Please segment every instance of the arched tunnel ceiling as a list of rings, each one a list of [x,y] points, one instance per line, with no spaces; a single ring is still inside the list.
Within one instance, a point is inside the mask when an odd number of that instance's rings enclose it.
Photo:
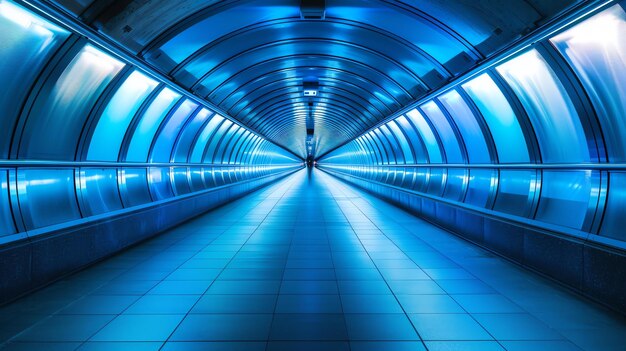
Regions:
[[[318,154],[322,154],[351,139],[457,75],[464,73],[508,43],[528,33],[576,2],[572,0],[509,0],[505,1],[471,0],[443,1],[326,0],[324,19],[303,19],[300,12],[301,0],[245,0],[215,1],[183,0],[104,0],[98,1],[58,0],[59,4],[145,60],[183,86],[216,105],[236,119],[297,154],[305,157],[305,142],[308,115],[312,117]],[[303,82],[316,81],[320,87],[316,97],[303,96]]]

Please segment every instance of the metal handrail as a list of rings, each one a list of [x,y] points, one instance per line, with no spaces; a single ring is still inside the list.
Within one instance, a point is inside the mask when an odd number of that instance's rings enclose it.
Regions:
[[[159,167],[220,167],[224,168],[231,167],[246,168],[260,166],[301,166],[303,163],[257,164],[225,164],[203,163],[166,163],[160,162],[156,163],[140,162],[118,162],[76,161],[57,161],[35,160],[0,160],[0,167],[5,168],[13,168],[32,167],[36,168],[69,167],[117,168],[136,168]]]
[[[552,164],[530,163],[500,164],[416,164],[345,164],[323,163],[319,163],[320,166],[331,167],[370,167],[413,168],[446,168],[469,169],[546,169],[569,170],[626,170],[626,163],[570,163]]]

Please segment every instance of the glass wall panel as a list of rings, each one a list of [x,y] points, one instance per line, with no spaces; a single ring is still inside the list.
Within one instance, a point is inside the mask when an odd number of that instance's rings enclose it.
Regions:
[[[15,233],[16,231],[15,225],[11,210],[9,189],[8,184],[8,170],[0,170],[0,233],[0,237]]]
[[[50,90],[40,95],[35,102],[25,125],[20,145],[19,158],[59,160],[74,160],[78,142],[86,119],[97,100],[108,84],[123,67],[123,63],[88,44],[77,54],[50,88]]]
[[[234,147],[239,141],[243,134],[246,130],[243,128],[239,128],[235,134],[228,140],[226,146],[223,147],[224,151],[221,154],[221,162],[223,163],[230,164],[235,163],[230,158],[230,156],[232,152]]]
[[[547,222],[562,225],[576,229],[581,229],[584,222],[589,205],[590,198],[593,188],[598,189],[600,184],[598,184],[599,176],[592,171],[544,171],[542,179],[541,195],[537,212],[536,219]]]
[[[158,133],[156,140],[150,153],[150,162],[170,162],[173,156],[173,151],[174,145],[179,134],[182,129],[186,124],[186,122],[198,108],[198,104],[188,99],[179,105],[175,112],[170,115],[163,128]]]
[[[429,124],[425,120],[421,113],[415,109],[408,112],[407,115],[415,126],[417,130],[425,144],[428,151],[429,163],[442,163],[443,161],[442,154],[439,145],[435,136]]]
[[[430,176],[430,169],[426,168],[421,168],[421,167],[415,169],[415,179],[413,187],[413,190],[420,192],[427,192],[429,184]],[[434,180],[437,181],[437,179]]]
[[[401,147],[403,156],[405,160],[406,164],[411,164],[415,163],[415,159],[414,159],[412,150],[406,137],[396,122],[397,121],[390,121],[387,125],[395,135]]]
[[[209,122],[205,127],[198,138],[193,148],[189,162],[194,163],[201,163],[205,148],[207,143],[209,142],[210,138],[217,129],[225,119],[219,115],[214,115]]]
[[[414,155],[415,163],[428,163],[428,152],[412,124],[409,121],[405,116],[399,116],[395,121],[399,126],[402,130],[406,136],[413,151]]]
[[[17,171],[18,183],[18,194],[20,206],[26,223],[27,229],[33,229],[61,223],[81,218],[77,202],[75,191],[74,169],[21,169]]]
[[[379,160],[379,164],[389,164],[389,158],[386,150],[375,133],[371,131],[365,135],[366,138],[369,142],[374,153],[378,155]]]
[[[435,102],[430,101],[420,106],[431,122],[436,130],[442,142],[445,152],[447,163],[464,163],[464,160],[460,142],[457,137],[452,126]]]
[[[123,203],[125,207],[130,207],[147,203],[152,201],[148,188],[147,173],[146,169],[131,168],[121,170],[120,185],[120,190],[122,194]]]
[[[189,182],[188,171],[188,167],[173,167],[172,173],[173,175],[174,191],[177,196],[183,195],[191,192],[191,188]]]
[[[206,189],[205,188],[203,177],[203,169],[198,167],[192,167],[190,170],[190,179],[191,187],[193,192],[198,191]]]
[[[252,133],[246,130],[245,130],[241,138],[238,140],[231,153],[228,157],[229,157],[229,163],[235,164],[239,164],[238,160],[239,158],[239,153],[242,152],[242,149],[250,138],[251,138]]]
[[[457,125],[465,143],[470,163],[491,163],[489,148],[488,149],[485,137],[476,117],[461,96],[456,90],[452,90],[438,97],[438,99],[451,116]]]
[[[391,132],[389,128],[389,124],[387,124],[379,127],[378,129],[383,132],[384,135],[391,146],[396,159],[396,164],[404,164],[405,162],[403,150],[398,140]]]
[[[187,162],[191,152],[191,148],[201,128],[205,126],[207,121],[212,113],[204,108],[198,112],[182,131],[176,145],[174,155],[174,162]]]
[[[380,164],[379,157],[380,157],[378,153],[374,151],[374,147],[370,144],[369,139],[364,135],[363,134],[357,141],[366,154],[371,164]]]
[[[500,163],[526,163],[530,160],[526,141],[519,122],[514,112],[506,98],[489,75],[485,73],[461,85],[462,86],[483,116],[491,132],[496,148],[498,155],[498,159]]]
[[[87,155],[87,160],[94,161],[117,161],[121,145],[125,134],[133,118],[143,102],[147,97],[157,86],[157,82],[138,71],[133,71],[119,88],[110,101],[100,117],[97,125],[92,136]]]
[[[406,167],[404,171],[404,175],[403,182],[400,186],[401,186],[408,189],[412,189],[415,179],[415,175],[416,171],[417,170],[412,167]]]
[[[561,82],[542,56],[535,50],[530,50],[502,64],[496,68],[512,88],[524,107],[531,121],[539,143],[544,163],[574,162],[590,162],[590,155],[587,140],[579,118],[571,100]]]
[[[150,174],[149,181],[150,192],[155,201],[162,200],[173,197],[174,193],[172,188],[171,181],[170,173],[171,171],[169,167],[152,167],[151,166],[149,176]]]
[[[213,170],[213,177],[215,181],[215,185],[216,187],[224,185],[225,183],[223,172],[224,172],[224,168],[220,167],[214,167]]]
[[[528,217],[531,206],[531,197],[534,197],[536,188],[537,181],[536,171],[532,170],[503,170],[500,172],[499,187],[494,207],[495,210],[514,215]]]
[[[624,212],[626,208],[626,172],[611,172],[609,176],[609,185],[607,201],[604,215],[600,232],[601,235],[624,241],[626,241],[626,216]]]
[[[429,174],[428,175],[428,181],[426,191],[429,195],[440,196],[442,195],[446,180],[446,170],[439,168],[433,168],[428,170]]]
[[[123,208],[118,190],[117,173],[117,169],[111,168],[82,168],[80,171],[80,178],[82,202],[86,208],[83,211],[85,216],[90,216],[105,213]]]
[[[234,173],[234,169],[231,167],[224,167],[223,170],[224,177],[226,184],[230,184],[234,182],[235,180]]]
[[[397,157],[395,154],[395,148],[392,147],[391,142],[393,141],[388,140],[384,134],[383,136],[382,130],[381,128],[377,128],[373,130],[373,132],[378,138],[379,145],[381,145],[384,149],[389,161],[388,164],[397,164]]]
[[[225,120],[221,125],[214,135],[212,136],[208,146],[205,153],[203,161],[205,163],[213,163],[215,152],[224,135],[226,134],[233,124],[230,120]]]
[[[246,159],[249,151],[258,139],[258,136],[251,134],[247,141],[243,144],[241,149],[237,157],[236,163],[239,164],[245,164]]]
[[[10,87],[10,89],[4,89],[0,97],[0,150],[0,158],[7,158],[13,131],[23,103],[32,85],[39,74],[52,55],[70,33],[50,23],[9,1],[3,0],[0,4],[0,62],[0,81],[4,87]]]
[[[490,198],[493,180],[497,174],[496,170],[480,169],[471,169],[470,173],[468,190],[466,195],[465,202],[469,204],[481,207],[486,207]]]
[[[391,170],[395,170],[395,174],[394,185],[399,186],[400,186],[403,184],[405,175],[407,174],[404,167],[399,167]]]
[[[572,67],[582,82],[597,112],[605,137],[610,160],[614,162],[622,162],[626,161],[626,115],[626,13],[621,5],[615,5],[607,9],[551,39],[552,43],[566,59]]]
[[[467,170],[463,169],[452,168],[447,170],[447,174],[445,191],[443,196],[448,199],[456,201],[460,201],[463,198],[468,181]]]
[[[223,137],[215,151],[214,157],[213,159],[213,163],[228,163],[223,160],[223,156],[225,151],[229,144],[238,134],[241,130],[243,129],[236,125],[233,125],[227,132],[225,136]]]
[[[262,138],[256,135],[255,135],[253,140],[249,145],[246,150],[247,151],[242,154],[242,159],[241,163],[244,164],[252,164],[252,158],[253,153],[257,150],[258,146],[262,141]]]
[[[148,156],[152,142],[157,131],[163,120],[168,113],[179,100],[181,95],[166,87],[161,91],[146,110],[133,133],[128,149],[126,160],[132,162],[147,162]]]
[[[211,167],[203,167],[205,188],[212,188],[216,186],[216,183],[214,175],[213,168]]]

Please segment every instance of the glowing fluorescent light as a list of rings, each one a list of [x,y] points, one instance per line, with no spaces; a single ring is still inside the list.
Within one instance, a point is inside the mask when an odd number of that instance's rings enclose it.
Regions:
[[[618,46],[623,39],[626,28],[625,21],[626,17],[624,11],[618,4],[584,21],[552,39],[553,42],[565,41],[570,45],[588,45],[592,47],[597,46]]]
[[[42,25],[41,21],[36,17],[29,12],[17,6],[6,1],[0,1],[0,14],[4,17],[21,26],[28,29],[32,25]]]

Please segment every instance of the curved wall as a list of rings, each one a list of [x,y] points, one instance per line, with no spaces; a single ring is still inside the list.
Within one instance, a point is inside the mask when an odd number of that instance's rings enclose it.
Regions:
[[[35,279],[31,266],[10,260],[17,250],[35,250],[30,246],[53,237],[75,235],[59,244],[86,251],[84,260],[70,264],[61,256],[68,251],[50,241],[44,255],[55,256],[58,262],[50,258],[48,264],[65,266],[55,274],[69,271],[132,243],[243,194],[302,167],[302,162],[298,157],[278,146],[167,82],[64,26],[13,2],[2,0],[0,4],[0,79],[3,89],[0,99],[0,250],[3,262],[3,276],[17,274],[11,284],[23,288],[0,293],[4,299],[55,277],[47,273],[45,279]],[[97,232],[89,223],[120,230],[118,236],[93,237],[92,242],[77,244],[74,239]],[[120,218],[132,218],[139,223],[146,214],[155,225],[142,225],[132,234],[113,222]],[[191,209],[162,213],[158,211],[174,203],[192,205]],[[113,246],[98,240],[118,241]],[[22,254],[30,259],[35,255],[31,252]],[[33,280],[21,285],[20,280]]]
[[[543,251],[542,256],[556,255],[562,262],[550,262],[554,267],[566,264],[574,266],[547,273],[564,281],[565,270],[579,270],[572,279],[579,289],[585,279],[598,286],[622,275],[626,245],[625,187],[626,99],[626,11],[624,2],[606,4],[524,46],[502,56],[432,95],[339,148],[321,157],[319,167],[385,196],[455,231],[472,231],[472,220],[467,220],[467,228],[463,228],[465,213],[566,238],[564,243]],[[595,261],[579,247],[575,248],[578,259],[569,262],[569,255],[561,256],[565,242],[575,242],[600,248],[619,258],[595,267],[606,272],[581,272]],[[516,259],[524,249],[525,239],[520,239],[520,252],[512,252],[482,238],[478,241]],[[514,231],[500,229],[498,242],[506,246],[517,242]],[[618,283],[611,295],[626,306]],[[419,197],[417,204],[397,197]],[[593,281],[595,273],[606,275]],[[617,267],[601,266],[618,263]],[[544,272],[548,265],[538,268]]]

